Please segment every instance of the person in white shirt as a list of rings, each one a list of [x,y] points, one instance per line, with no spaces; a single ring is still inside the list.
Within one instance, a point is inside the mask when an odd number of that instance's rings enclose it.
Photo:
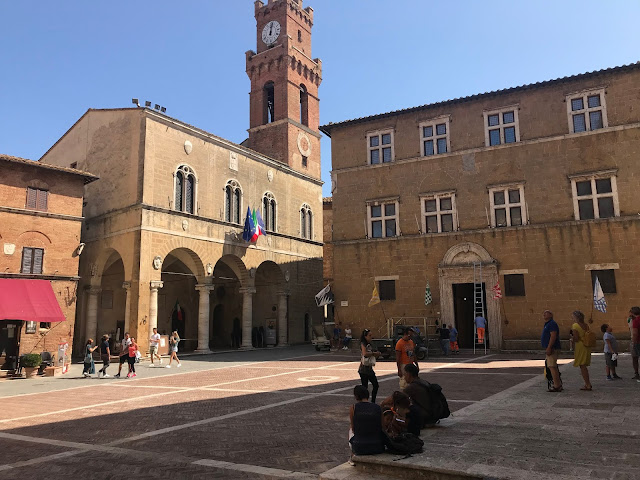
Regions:
[[[349,326],[348,324],[344,330],[345,336],[343,340],[343,350],[349,350],[350,346],[350,342],[352,341],[352,331]]]
[[[124,334],[124,337],[121,342],[121,349],[120,353],[119,362],[118,374],[115,375],[115,378],[120,378],[123,363],[128,363],[128,356],[129,358],[128,348],[131,343],[130,334],[128,332]]]
[[[153,333],[150,337],[149,342],[149,346],[151,361],[150,367],[155,367],[154,360],[155,356],[159,361],[160,365],[162,365],[162,359],[158,353],[158,348],[160,339],[160,335],[157,331],[157,328],[153,328]]]

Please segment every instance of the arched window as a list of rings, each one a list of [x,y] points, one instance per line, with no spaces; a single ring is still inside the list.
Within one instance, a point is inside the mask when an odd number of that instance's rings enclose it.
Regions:
[[[300,225],[301,237],[307,239],[312,239],[312,233],[313,228],[312,213],[310,206],[306,204],[303,204],[300,211]]]
[[[175,210],[193,214],[195,210],[196,180],[194,171],[189,167],[185,165],[181,165],[175,174],[175,201],[174,208]]]
[[[229,180],[225,188],[225,221],[240,224],[241,222],[241,195],[242,191],[239,183],[234,180]]]
[[[308,126],[308,95],[306,87],[304,85],[300,85],[300,121],[303,125]]]
[[[275,198],[273,194],[269,192],[266,192],[263,198],[263,219],[265,223],[265,227],[267,231],[277,231],[276,216],[276,203]]]
[[[274,104],[275,100],[274,91],[274,83],[270,81],[265,84],[263,91],[263,102],[264,108],[263,119],[263,123],[266,124],[273,122],[275,119],[275,113]]]

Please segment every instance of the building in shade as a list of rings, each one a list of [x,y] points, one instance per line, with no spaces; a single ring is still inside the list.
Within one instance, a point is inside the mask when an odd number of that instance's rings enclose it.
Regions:
[[[476,341],[473,319],[478,309],[488,320],[487,332],[490,348],[533,348],[538,344],[542,310],[554,310],[564,340],[568,338],[572,310],[581,309],[597,323],[609,322],[622,337],[629,336],[626,320],[629,307],[638,303],[640,256],[640,223],[637,180],[640,176],[640,63],[629,65],[321,126],[320,130],[332,138],[333,286],[339,318],[361,327],[383,327],[382,315],[366,307],[376,282],[387,317],[432,316],[458,327],[461,347],[472,347]],[[593,286],[597,275],[609,306],[606,314],[592,311]],[[425,286],[429,281],[434,302],[425,306]],[[494,301],[492,289],[498,283],[504,298]]]
[[[43,157],[41,162],[67,166],[72,162],[84,169],[94,169],[101,177],[101,182],[87,186],[83,240],[87,247],[81,263],[81,288],[77,327],[85,335],[110,333],[119,338],[128,330],[142,347],[146,349],[151,329],[156,326],[162,335],[176,329],[183,340],[179,349],[206,352],[212,349],[304,342],[312,321],[321,321],[313,297],[322,286],[322,213],[318,87],[322,81],[321,61],[311,59],[311,32],[314,11],[295,0],[273,0],[267,4],[255,2],[257,51],[246,51],[246,71],[250,81],[249,138],[239,145],[150,108],[89,109]],[[241,237],[248,209],[261,214],[266,232],[253,244]]]
[[[81,233],[84,186],[98,179],[94,175],[72,168],[58,167],[7,155],[0,155],[0,243],[2,250],[0,257],[0,363],[3,369],[13,368],[21,354],[48,352],[55,356],[60,343],[72,344],[74,337],[74,325],[78,287],[78,264],[82,252]]]

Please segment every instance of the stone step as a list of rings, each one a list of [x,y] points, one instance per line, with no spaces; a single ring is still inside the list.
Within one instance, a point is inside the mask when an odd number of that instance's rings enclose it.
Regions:
[[[405,464],[397,463],[393,460],[403,458],[396,455],[379,455],[368,457],[354,457],[355,467],[346,463],[324,473],[318,477],[323,480],[387,480],[391,478],[419,480],[480,480],[489,478],[464,472],[420,465]]]

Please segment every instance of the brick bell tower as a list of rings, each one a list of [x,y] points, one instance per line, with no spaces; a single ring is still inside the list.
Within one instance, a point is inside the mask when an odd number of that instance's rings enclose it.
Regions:
[[[319,107],[318,89],[322,79],[322,65],[320,60],[311,58],[311,31],[313,24],[313,10],[310,6],[303,9],[301,0],[271,0],[266,4],[259,0],[255,2],[255,16],[257,24],[257,53],[253,51],[246,52],[246,72],[251,81],[249,147],[286,164],[298,171],[319,179],[321,175],[320,156]]]

